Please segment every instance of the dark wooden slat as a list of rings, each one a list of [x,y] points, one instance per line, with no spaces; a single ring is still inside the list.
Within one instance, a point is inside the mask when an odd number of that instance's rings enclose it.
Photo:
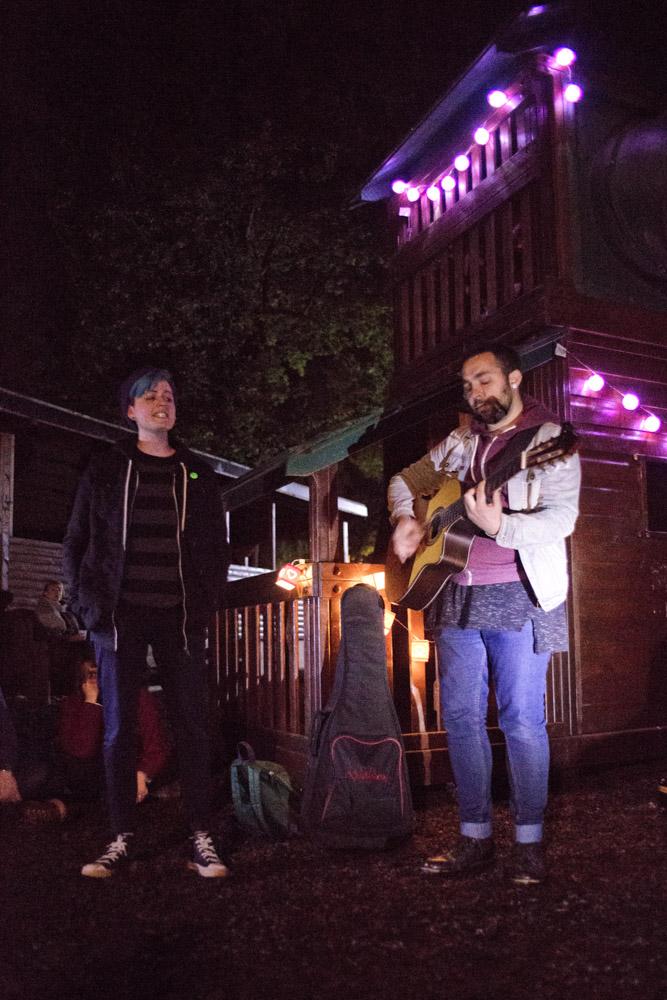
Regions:
[[[522,246],[521,267],[522,271],[521,278],[522,289],[523,293],[531,291],[535,284],[534,265],[533,224],[533,213],[532,209],[533,201],[530,186],[521,191],[519,195],[520,203],[520,216],[519,220]]]
[[[289,731],[296,733],[301,732],[300,722],[301,718],[301,690],[299,674],[300,660],[298,616],[298,601],[292,601],[287,605],[286,626],[288,655],[287,660],[288,727]]]
[[[512,209],[511,202],[505,202],[498,211],[501,237],[501,251],[499,263],[500,279],[502,291],[502,301],[508,304],[514,297],[514,262],[512,224]]]
[[[454,264],[454,289],[455,311],[455,321],[454,326],[456,331],[461,330],[464,326],[464,257],[463,240],[462,238],[455,241],[453,248]]]
[[[287,700],[287,677],[286,654],[287,645],[286,628],[286,604],[281,604],[273,607],[272,611],[273,625],[272,631],[273,659],[275,667],[272,688],[275,700],[274,709],[274,721],[277,728],[282,731],[287,729],[288,723]]]
[[[479,229],[476,227],[471,230],[469,238],[469,269],[470,291],[470,306],[471,322],[474,323],[478,321],[480,317],[480,265],[479,242]]]
[[[436,273],[436,268],[432,266],[427,268],[424,274],[425,281],[426,303],[425,313],[426,315],[426,322],[424,344],[425,350],[428,351],[435,347],[437,335],[436,326],[436,297],[435,293]]]
[[[423,329],[422,292],[421,282],[419,273],[414,278],[412,285],[412,343],[411,358],[418,358],[423,352],[423,338],[424,334]]]
[[[511,146],[511,128],[510,119],[509,116],[503,120],[498,127],[500,137],[501,159],[501,163],[504,164],[512,157]]]
[[[472,189],[477,188],[482,179],[481,172],[481,147],[475,143],[471,149],[470,153],[472,182]]]
[[[513,113],[515,119],[517,143],[517,149],[520,150],[524,148],[529,141],[529,124],[526,120],[527,105],[524,101]]]
[[[440,283],[441,303],[441,323],[440,342],[446,341],[451,332],[450,309],[450,296],[451,294],[449,276],[449,259],[447,254],[440,260],[438,273]]]
[[[491,213],[484,221],[485,245],[486,300],[487,314],[492,314],[496,311],[498,302],[497,297],[496,268],[496,241],[495,230],[496,220],[495,213]]]
[[[410,355],[410,318],[411,314],[410,303],[410,281],[407,279],[400,283],[400,309],[399,332],[400,349],[399,356],[403,364],[407,364],[411,360]]]

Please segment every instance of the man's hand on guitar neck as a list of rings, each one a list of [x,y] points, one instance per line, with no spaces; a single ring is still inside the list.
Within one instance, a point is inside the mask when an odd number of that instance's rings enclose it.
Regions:
[[[393,549],[402,564],[415,553],[422,539],[424,532],[424,526],[419,523],[415,518],[407,516],[403,516],[398,519],[393,533],[391,542]]]
[[[463,495],[463,500],[467,517],[471,521],[490,537],[495,537],[500,529],[502,509],[500,490],[494,492],[491,501],[487,501],[485,491],[485,482],[481,481]]]

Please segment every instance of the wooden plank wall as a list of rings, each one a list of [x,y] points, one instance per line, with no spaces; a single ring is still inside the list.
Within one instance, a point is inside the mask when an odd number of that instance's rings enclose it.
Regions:
[[[578,729],[583,733],[629,730],[663,724],[667,721],[667,693],[665,667],[667,660],[667,534],[647,533],[643,458],[616,452],[585,451],[582,455],[583,483],[580,520],[572,542],[574,571],[573,582],[578,695]]]
[[[9,546],[9,569],[8,578],[9,588],[14,595],[13,608],[33,608],[42,592],[45,581],[49,579],[62,579],[62,544],[45,541],[12,537]]]

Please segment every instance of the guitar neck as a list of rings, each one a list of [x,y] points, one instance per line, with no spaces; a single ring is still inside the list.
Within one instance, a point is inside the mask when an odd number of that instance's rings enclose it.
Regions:
[[[521,454],[511,459],[489,475],[486,480],[486,489],[487,497],[491,497],[494,492],[501,487],[518,472],[522,470]],[[446,521],[449,525],[462,516],[466,516],[465,506],[462,496],[447,508],[447,516]]]

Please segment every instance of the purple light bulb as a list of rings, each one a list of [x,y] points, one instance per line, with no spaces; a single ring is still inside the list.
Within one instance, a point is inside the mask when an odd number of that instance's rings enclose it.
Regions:
[[[652,433],[659,431],[661,424],[661,419],[654,414],[649,414],[642,422],[642,429]]]
[[[487,101],[491,107],[498,109],[504,106],[507,102],[508,98],[504,91],[495,89],[489,92],[487,96]]]
[[[564,88],[563,95],[564,99],[570,103],[577,103],[583,98],[583,90],[577,83],[570,83]]]
[[[570,47],[559,47],[554,53],[554,63],[560,68],[566,68],[572,65],[576,60],[576,54]]]

